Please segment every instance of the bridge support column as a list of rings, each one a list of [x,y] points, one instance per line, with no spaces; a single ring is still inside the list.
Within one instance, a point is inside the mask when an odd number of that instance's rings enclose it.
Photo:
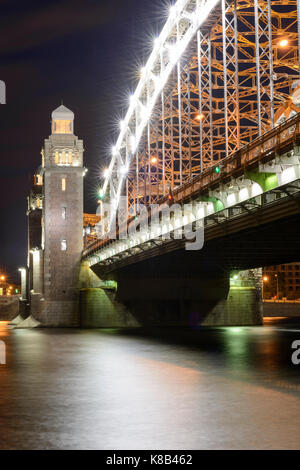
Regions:
[[[261,269],[242,271],[225,276],[224,273],[210,277],[206,277],[186,279],[134,279],[134,291],[130,288],[131,280],[121,279],[118,286],[117,298],[125,302],[136,319],[143,325],[213,326],[256,325],[262,324],[263,318],[262,308]]]
[[[120,276],[117,283],[108,284],[102,283],[102,287],[94,287],[81,289],[80,309],[81,313],[81,325],[85,327],[134,327],[143,326],[147,327],[156,326],[211,326],[258,325],[262,323],[261,274],[261,270],[249,270],[224,276],[224,273],[208,278],[204,275],[200,277],[188,279],[176,278],[155,278]]]
[[[229,282],[229,289],[227,297],[219,300],[215,306],[208,312],[206,316],[201,316],[201,307],[199,311],[199,303],[195,305],[196,317],[200,324],[209,326],[220,325],[242,326],[249,325],[259,325],[263,323],[262,288],[262,269],[254,269],[231,274]]]

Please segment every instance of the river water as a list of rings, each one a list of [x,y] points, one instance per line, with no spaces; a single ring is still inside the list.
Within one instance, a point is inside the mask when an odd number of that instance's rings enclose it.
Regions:
[[[291,364],[292,341],[300,338],[300,322],[271,319],[263,327],[211,328],[192,330],[45,330],[10,330],[5,323],[0,323],[0,339],[6,343],[6,365],[0,365],[0,449],[7,449],[218,449],[300,449],[300,366]]]

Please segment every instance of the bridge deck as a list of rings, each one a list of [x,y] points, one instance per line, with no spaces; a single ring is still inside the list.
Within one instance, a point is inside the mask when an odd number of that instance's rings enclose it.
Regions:
[[[276,155],[281,155],[292,150],[295,145],[300,145],[300,114],[298,114],[263,135],[226,158],[199,174],[183,185],[174,189],[173,194],[174,203],[181,204],[194,200],[198,197],[206,194],[210,190],[214,190],[220,186],[246,174],[246,172],[258,168],[259,164],[265,164],[273,160]],[[83,253],[83,259],[87,258],[94,253],[110,245],[114,240],[106,237],[95,241],[86,248]],[[158,201],[158,205],[164,205],[168,200],[168,196],[165,196]],[[216,166],[220,167],[220,173],[216,172]],[[128,225],[132,220],[134,218],[129,218]],[[271,210],[270,214],[273,213],[272,217],[276,214]],[[278,213],[278,206],[274,211]],[[205,234],[207,239],[208,233]]]

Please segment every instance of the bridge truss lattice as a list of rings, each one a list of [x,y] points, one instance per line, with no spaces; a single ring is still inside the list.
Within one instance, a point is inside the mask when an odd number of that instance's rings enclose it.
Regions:
[[[300,0],[178,0],[171,9],[169,18],[160,36],[156,39],[153,51],[146,65],[141,71],[141,78],[135,93],[131,98],[127,115],[121,123],[120,135],[112,153],[112,157],[101,194],[110,198],[113,207],[117,208],[121,196],[127,196],[129,214],[137,214],[140,203],[147,204],[154,203],[171,190],[186,183],[205,169],[218,163],[224,158],[266,132],[279,123],[282,107],[289,100],[293,89],[299,85],[300,13]]]

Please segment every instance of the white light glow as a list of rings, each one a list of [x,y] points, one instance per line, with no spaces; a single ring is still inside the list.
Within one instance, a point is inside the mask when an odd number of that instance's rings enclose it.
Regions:
[[[164,224],[162,228],[162,234],[164,234],[168,233],[168,228],[166,224]]]
[[[176,6],[174,5],[172,5],[169,10],[169,17],[171,17],[175,16],[176,12]]]
[[[137,145],[136,137],[132,135],[130,138],[130,145],[132,152],[135,152]]]
[[[208,215],[214,213],[214,207],[213,203],[209,203],[207,206],[207,213]]]
[[[262,188],[261,187],[258,183],[253,183],[251,190],[252,195],[250,196],[255,197],[262,194],[263,192]]]
[[[239,193],[239,197],[240,201],[243,201],[248,199],[249,197],[249,193],[248,188],[242,188]]]
[[[169,56],[172,63],[176,63],[176,62],[178,59],[180,54],[180,50],[178,48],[177,44],[173,44],[168,46],[169,52]]]
[[[159,37],[155,37],[153,41],[154,49],[157,49],[160,44],[160,42]],[[146,69],[147,69],[147,67],[143,67]]]
[[[199,219],[203,219],[205,215],[205,212],[203,207],[200,207],[197,212],[197,216]]]
[[[126,175],[128,172],[128,168],[126,166],[122,166],[120,169],[120,173],[123,175]]]
[[[296,179],[296,175],[295,168],[293,167],[289,167],[282,171],[281,176],[281,180],[282,184],[286,184]]]
[[[236,202],[236,195],[233,193],[232,193],[228,195],[227,198],[227,204],[230,206],[235,204]]]
[[[185,51],[194,37],[196,32],[206,20],[209,15],[219,2],[219,0],[207,0],[193,3],[193,8],[190,8],[191,4],[190,0],[178,0],[170,11],[169,17],[159,37],[154,40],[154,45],[153,50],[145,67],[135,93],[130,99],[130,105],[127,113],[125,119],[127,126],[131,128],[133,124],[136,128],[136,139],[135,148],[137,148],[159,97],[162,90],[167,82],[172,71],[175,63]],[[188,18],[190,23],[186,30],[181,32],[181,36],[176,45],[169,53],[169,60],[165,60],[159,76],[154,81],[154,88],[147,102],[147,112],[141,111],[142,98],[147,90],[152,87],[153,81],[153,74],[156,75],[157,65],[160,61],[164,51],[169,43],[174,40],[174,33],[181,19]],[[110,168],[112,173],[117,160],[117,156],[121,148],[125,148],[127,136],[124,128],[121,129],[117,143],[117,151],[114,153]],[[124,177],[120,177],[116,194],[117,200],[119,199],[123,185]],[[104,184],[104,190],[105,194],[110,180],[107,178]]]

